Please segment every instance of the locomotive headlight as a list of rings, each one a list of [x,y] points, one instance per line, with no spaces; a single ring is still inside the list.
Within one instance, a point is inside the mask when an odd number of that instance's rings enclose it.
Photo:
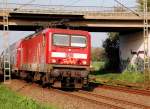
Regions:
[[[88,63],[84,60],[83,62],[82,60],[82,64],[85,65]]]
[[[55,63],[57,62],[56,59],[51,59],[53,60],[50,62]]]

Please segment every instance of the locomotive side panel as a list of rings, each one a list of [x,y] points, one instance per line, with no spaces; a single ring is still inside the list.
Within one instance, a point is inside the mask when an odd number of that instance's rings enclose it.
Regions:
[[[22,40],[21,40],[17,42],[12,45],[11,45],[9,49],[10,49],[10,63],[12,71],[18,70],[20,64],[21,50],[21,46]]]
[[[40,72],[38,71],[42,72],[44,70],[44,66],[46,63],[45,64],[46,58],[45,54],[46,50],[46,44],[43,44],[46,42],[46,38],[47,37],[43,38],[43,34],[42,33],[38,33],[40,34],[37,34],[30,39],[28,39],[24,40],[23,45],[23,61],[21,69],[23,70],[32,71],[36,71]]]

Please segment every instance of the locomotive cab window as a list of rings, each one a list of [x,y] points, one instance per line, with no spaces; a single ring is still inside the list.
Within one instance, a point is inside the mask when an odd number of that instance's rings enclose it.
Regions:
[[[69,39],[70,41],[69,35],[59,34],[54,34],[53,37],[53,45],[60,46],[69,46]]]
[[[74,47],[86,47],[86,37],[78,35],[72,35],[71,38],[71,46]]]

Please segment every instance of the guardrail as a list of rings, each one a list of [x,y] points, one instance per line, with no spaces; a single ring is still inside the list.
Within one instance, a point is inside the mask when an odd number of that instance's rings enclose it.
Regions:
[[[140,14],[138,15],[143,16],[143,14],[141,10],[138,10],[138,12],[136,7],[128,7],[135,12],[136,13],[134,13],[129,10],[125,9],[122,7],[111,7],[89,6],[76,6],[54,5],[47,5],[31,4],[20,4],[12,3],[8,3],[8,12],[11,13],[25,13],[42,14],[62,14],[79,15],[85,15],[102,16],[138,16],[135,14]],[[0,11],[4,10],[3,9],[3,6],[1,2],[0,4]],[[149,16],[150,14],[150,13],[148,14]]]
[[[77,6],[61,5],[48,5],[32,4],[22,4],[12,3],[8,3],[8,7],[10,8],[14,8],[29,9],[45,9],[52,10],[50,9],[57,10],[66,10],[64,11],[68,10],[67,11],[69,10],[74,11],[78,10],[79,11],[92,11],[107,12],[122,11],[127,11],[129,10],[122,8],[124,7],[111,7],[95,6]],[[128,7],[133,10],[137,10],[137,8],[135,7]],[[3,5],[0,1],[0,8],[3,8]]]

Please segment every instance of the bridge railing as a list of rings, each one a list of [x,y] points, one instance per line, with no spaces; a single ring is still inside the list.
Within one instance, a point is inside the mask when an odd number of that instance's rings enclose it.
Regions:
[[[135,16],[137,15],[135,13],[138,13],[141,15],[142,15],[142,10],[139,10],[135,7],[129,7],[131,10],[125,9],[122,7],[111,7],[95,6],[72,6],[56,5],[47,5],[31,4],[20,4],[12,3],[8,3],[8,11],[11,13],[37,13],[42,14],[40,13],[45,14],[63,14],[80,15],[92,15],[109,16]],[[3,8],[3,6],[1,2],[0,4],[0,10],[4,9]],[[130,11],[133,10],[134,12],[136,12],[134,13],[132,12]]]
[[[110,7],[96,6],[71,6],[67,5],[69,6],[65,5],[47,5],[33,4],[22,4],[12,3],[8,3],[8,7],[11,8],[16,8],[20,9],[18,8],[25,9],[40,9],[45,10],[43,9],[49,10],[53,10],[51,9],[56,10],[61,10],[70,11],[68,10],[73,11],[78,10],[78,11],[82,10],[83,11],[99,11],[103,12],[106,11],[111,12],[117,9],[115,8],[117,7]],[[0,8],[3,8],[3,6],[1,2],[0,3]],[[120,9],[121,11],[121,7],[119,7]],[[132,8],[134,8],[133,6]]]

